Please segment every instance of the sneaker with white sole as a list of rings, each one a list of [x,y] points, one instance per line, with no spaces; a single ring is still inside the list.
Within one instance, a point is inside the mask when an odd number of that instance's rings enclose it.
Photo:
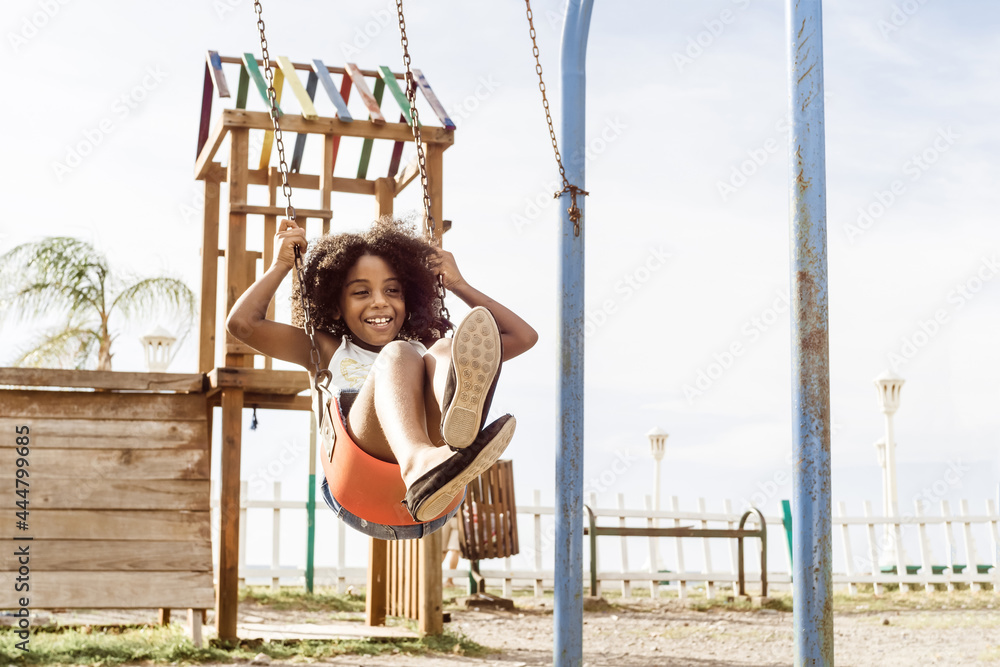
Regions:
[[[498,325],[489,310],[483,307],[475,307],[459,324],[452,339],[451,358],[443,399],[441,427],[441,434],[447,444],[455,449],[462,449],[473,443],[485,423],[500,372],[502,355],[502,343]]]

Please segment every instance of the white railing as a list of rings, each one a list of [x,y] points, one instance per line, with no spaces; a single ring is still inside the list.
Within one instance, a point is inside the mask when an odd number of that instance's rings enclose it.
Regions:
[[[1000,519],[994,501],[986,500],[983,514],[971,514],[967,501],[960,501],[955,515],[945,500],[931,516],[918,501],[912,514],[888,518],[873,516],[869,502],[863,504],[863,516],[849,515],[843,502],[837,503],[833,519],[834,557],[833,582],[854,594],[859,584],[871,584],[878,592],[885,584],[899,584],[902,591],[917,585],[930,592],[938,585],[950,591],[958,584],[977,589],[987,584],[1000,591]],[[685,597],[692,585],[703,585],[708,596],[714,596],[721,588],[737,589],[737,541],[701,538],[599,537],[598,542],[598,581],[605,585],[613,584],[629,597],[637,584],[656,596],[666,587]],[[273,483],[271,499],[248,499],[248,484],[241,483],[239,575],[242,583],[270,581],[271,586],[303,584],[305,573],[305,500],[282,500],[280,483]],[[553,584],[554,507],[542,504],[540,491],[535,490],[530,504],[518,503],[520,555],[480,563],[489,587],[502,586],[505,597],[515,588],[532,588],[537,596]],[[367,568],[367,538],[345,528],[318,498],[314,580],[317,585],[335,585],[340,592],[350,585],[364,585]],[[678,497],[670,498],[668,510],[653,511],[651,497],[644,497],[644,509],[627,507],[624,495],[618,494],[614,508],[601,508],[592,494],[587,500],[600,525],[645,527],[688,526],[700,528],[735,528],[744,508],[734,511],[730,500],[721,501],[720,511],[708,511],[705,499],[698,498],[691,509],[681,509]],[[789,589],[791,581],[791,557],[782,516],[767,516],[769,590]],[[760,577],[759,547],[749,538],[745,545],[747,583],[754,588]],[[270,564],[248,565],[248,542],[253,548],[253,558],[260,561],[270,546]],[[468,571],[444,569],[444,576],[463,582]],[[217,489],[213,488],[212,509],[217,514]],[[584,548],[585,572],[589,569],[589,549]],[[271,538],[263,538],[269,521]],[[217,515],[212,529],[217,532]]]

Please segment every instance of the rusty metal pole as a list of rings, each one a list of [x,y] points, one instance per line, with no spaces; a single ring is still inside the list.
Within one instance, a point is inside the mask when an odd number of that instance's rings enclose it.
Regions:
[[[822,0],[787,0],[786,18],[789,42],[789,80],[792,128],[790,141],[791,163],[791,241],[793,448],[793,578],[795,665],[833,665],[832,554],[827,257],[822,8]]]
[[[584,197],[577,196],[577,204],[583,214],[578,235],[568,212],[570,197],[565,193],[560,199],[562,239],[561,244],[560,376],[559,397],[560,421],[556,464],[555,547],[554,666],[559,667],[579,667],[582,662],[583,585],[583,533],[582,529],[584,413],[584,326],[585,322],[584,233],[587,222]],[[564,21],[561,61],[561,145],[568,158],[564,166],[569,183],[585,188],[585,57],[593,0],[569,0]]]

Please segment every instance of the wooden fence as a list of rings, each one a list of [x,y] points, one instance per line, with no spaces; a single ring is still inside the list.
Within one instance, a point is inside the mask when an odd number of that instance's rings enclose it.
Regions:
[[[836,504],[833,521],[834,555],[834,584],[854,594],[863,583],[879,591],[887,584],[900,584],[900,589],[953,590],[956,586],[1000,590],[1000,520],[994,500],[986,500],[981,513],[971,512],[968,501],[961,500],[956,515],[948,501],[941,501],[933,515],[917,502],[912,513],[889,519],[873,515],[869,501],[862,504],[862,516],[848,514],[844,501]],[[611,584],[627,597],[639,586],[656,596],[669,589],[684,597],[696,585],[709,596],[735,591],[737,579],[737,541],[682,538],[602,537],[599,545],[598,579],[605,589]],[[298,546],[282,538],[282,519],[289,511],[299,514],[304,525],[306,501],[282,500],[280,483],[274,483],[272,499],[247,499],[247,482],[243,482],[239,574],[242,582],[270,582],[273,587],[302,584],[305,575],[304,532]],[[518,505],[521,553],[513,558],[483,561],[480,568],[489,586],[501,586],[505,597],[515,588],[531,588],[537,596],[553,584],[554,508],[541,502],[541,491],[535,491],[531,503]],[[622,494],[617,495],[615,507],[601,507],[593,495],[587,499],[600,524],[643,527],[682,525],[703,528],[736,528],[742,511],[727,500],[719,502],[719,511],[709,511],[705,498],[698,498],[690,509],[682,509],[678,497],[669,498],[667,510],[653,511],[651,498],[645,496],[643,508],[628,507]],[[335,527],[318,536],[315,578],[318,585],[335,585],[340,590],[365,584],[367,551],[358,547],[366,542],[351,543],[352,532],[329,516]],[[768,532],[768,579],[771,590],[790,589],[791,580],[790,534],[781,515],[765,515]],[[249,537],[248,512],[270,512],[271,558],[267,565],[248,565],[246,547],[249,538],[260,544],[266,538],[256,533]],[[760,569],[755,547],[747,550],[746,570],[749,583],[759,579]],[[462,582],[467,570],[445,570],[443,575]],[[283,564],[283,560],[297,559],[297,565]],[[321,504],[316,513],[329,514]]]

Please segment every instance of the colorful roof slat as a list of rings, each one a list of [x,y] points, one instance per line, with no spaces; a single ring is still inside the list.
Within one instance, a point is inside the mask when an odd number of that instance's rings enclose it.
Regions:
[[[386,122],[381,112],[380,107],[381,97],[376,98],[369,89],[364,77],[357,65],[353,63],[346,63],[346,69],[352,80],[354,85],[362,99],[369,112],[371,121],[378,124]],[[380,78],[376,82],[376,88],[378,88],[382,82]]]
[[[302,111],[302,116],[309,120],[317,120],[319,116],[313,104],[312,96],[307,93],[300,80],[290,59],[286,56],[277,56],[279,68],[287,81],[292,92],[298,101]]]
[[[447,129],[456,129],[456,125],[450,118],[426,79],[421,70],[413,68],[412,72],[419,88],[442,124]]]
[[[346,99],[337,90],[330,75],[328,68],[318,59],[313,59],[312,64],[313,72],[318,76],[320,82],[337,111],[337,116],[341,121],[348,122],[352,121],[353,119],[347,108]]]
[[[261,150],[259,169],[266,169],[269,164],[274,135],[274,130],[266,130]],[[277,69],[273,71],[273,83],[275,94],[275,100],[274,105],[276,109],[280,109],[279,104],[280,104],[283,88],[284,76],[281,69]],[[270,102],[268,101],[268,109],[270,109]],[[265,89],[265,98],[266,96],[266,87]]]
[[[215,87],[218,91],[219,98],[229,98],[230,94],[225,76],[223,71],[220,57],[217,51],[208,51],[207,62],[212,78]]]
[[[299,173],[307,135],[306,133],[299,133],[296,137],[290,169],[291,173]],[[310,71],[308,77],[305,91],[308,96],[310,101],[314,100],[317,86],[318,78],[315,72]]]
[[[256,85],[257,89],[268,109],[270,109],[270,102],[268,94],[268,86],[261,72],[254,55],[251,53],[243,53],[243,63],[246,70]],[[274,72],[274,87],[279,99],[281,88],[279,85],[279,76],[281,76],[281,70],[279,69]],[[278,99],[276,99],[277,114],[279,117],[283,114],[279,106],[277,105]]]
[[[380,78],[391,93],[400,107],[404,118],[407,123],[412,125],[411,113],[408,99],[406,95],[399,86],[395,76],[387,66],[379,66]]]
[[[369,138],[365,138],[363,143],[357,176],[358,179],[366,179],[372,148],[375,140]],[[375,88],[374,93],[371,97],[371,101],[374,105],[374,107],[368,104],[368,100],[366,98],[366,105],[371,111],[372,109],[379,110],[385,87],[382,79],[377,79],[375,83]],[[365,97],[364,93],[358,85],[358,78],[351,77],[363,98]],[[363,78],[358,70],[358,76],[364,85]],[[375,118],[372,114],[371,119],[374,123]],[[378,116],[382,117],[380,111]],[[350,72],[350,64],[348,68]]]

